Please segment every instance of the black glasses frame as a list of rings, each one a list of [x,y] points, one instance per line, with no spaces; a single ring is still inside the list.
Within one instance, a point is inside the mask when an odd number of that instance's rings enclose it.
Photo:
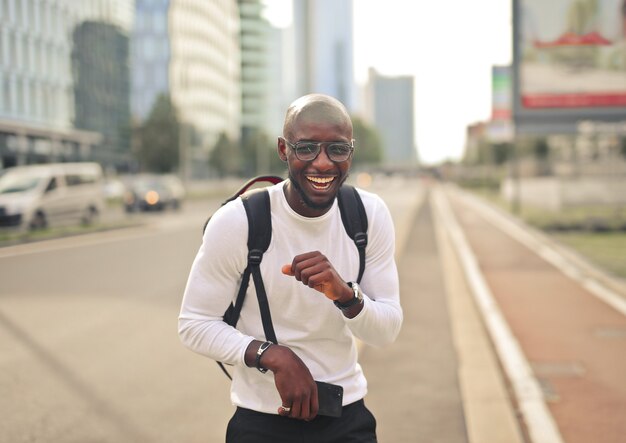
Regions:
[[[352,157],[354,150],[354,139],[352,139],[350,143],[342,142],[329,142],[307,141],[300,141],[295,143],[291,143],[283,137],[281,137],[286,144],[290,147],[298,159],[298,160],[306,162],[311,162],[315,160],[319,155],[322,149],[322,145],[327,145],[327,149],[326,154],[330,160],[336,163],[340,163],[344,162],[348,160]],[[344,159],[334,159],[332,151],[328,151],[328,146],[332,145],[339,145],[349,148],[349,152],[348,156]],[[318,148],[315,154],[312,158],[308,159],[300,157],[299,150],[303,144],[314,145]]]

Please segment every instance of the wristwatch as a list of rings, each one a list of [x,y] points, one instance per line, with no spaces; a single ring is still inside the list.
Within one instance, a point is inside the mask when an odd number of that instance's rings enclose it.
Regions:
[[[263,343],[262,343],[258,349],[256,355],[255,361],[255,365],[256,369],[260,371],[261,373],[265,373],[269,370],[268,369],[260,365],[260,361],[261,357],[266,350],[272,345],[275,343],[268,341],[267,341]]]
[[[363,303],[363,296],[359,285],[355,282],[348,282],[347,284],[353,289],[354,296],[351,300],[345,303],[341,303],[335,300],[334,302],[335,306],[342,310],[342,311],[347,309],[354,305]]]

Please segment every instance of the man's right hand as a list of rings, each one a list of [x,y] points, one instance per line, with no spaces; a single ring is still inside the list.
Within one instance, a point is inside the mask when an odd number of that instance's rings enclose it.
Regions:
[[[282,401],[282,405],[277,405],[277,410],[280,415],[298,419],[311,420],[318,414],[318,400],[317,387],[310,372],[302,360],[290,348],[279,345],[271,345],[263,354],[260,362],[261,366],[271,371],[274,375],[275,384]],[[245,360],[248,366],[255,367],[256,353],[262,342],[255,340],[250,343],[246,351]],[[286,412],[281,406],[291,409]]]

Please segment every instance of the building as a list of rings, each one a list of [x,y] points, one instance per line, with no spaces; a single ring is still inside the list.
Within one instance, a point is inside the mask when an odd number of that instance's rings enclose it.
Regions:
[[[296,45],[295,49],[296,59],[293,69],[297,71],[297,78],[296,92],[298,96],[313,92],[331,95],[345,104],[349,111],[353,111],[355,106],[355,88],[353,68],[353,9],[351,0],[336,1],[332,0],[294,0],[294,25]]]
[[[241,76],[242,109],[241,122],[243,139],[260,132],[265,132],[268,125],[267,115],[269,78],[268,71],[268,55],[270,32],[269,22],[262,15],[262,6],[260,0],[238,0],[240,12]]]
[[[127,157],[116,155],[124,146],[107,145],[108,138],[103,138],[102,133],[90,128],[81,129],[76,117],[77,95],[76,66],[73,62],[74,31],[87,21],[110,28],[116,35],[117,40],[127,38],[133,18],[132,0],[85,0],[77,3],[66,0],[40,0],[36,1],[4,0],[0,2],[0,169],[17,165],[58,161],[92,160],[98,158],[107,159],[105,166],[115,167],[123,165]],[[83,71],[81,88],[88,88],[96,81]],[[108,133],[114,132],[116,128],[106,128]],[[125,60],[117,59],[116,63],[124,64]],[[125,83],[125,78],[118,78],[121,83]]]
[[[159,95],[169,95],[186,130],[181,155],[181,171],[184,178],[205,176],[209,154],[220,134],[224,133],[232,140],[238,140],[241,120],[240,59],[239,35],[240,23],[237,0],[208,1],[204,0],[136,0],[136,22],[132,39],[132,114],[135,124],[139,124],[145,120]]]
[[[396,165],[411,166],[417,163],[417,152],[415,147],[414,110],[414,86],[413,77],[409,76],[386,77],[377,73],[374,69],[370,69],[368,82],[365,95],[366,107],[365,117],[373,124],[380,134],[383,142],[384,162],[389,165]]]
[[[100,147],[92,153],[93,159],[105,165],[114,166],[118,170],[129,170],[134,162],[130,150],[130,101],[129,38],[117,26],[97,21],[87,20],[76,26],[72,35],[72,46],[71,63],[74,81],[75,128],[99,133],[101,137]]]

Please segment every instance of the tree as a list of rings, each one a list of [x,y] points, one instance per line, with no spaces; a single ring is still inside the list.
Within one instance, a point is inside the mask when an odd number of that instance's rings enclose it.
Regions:
[[[536,139],[533,144],[533,154],[535,158],[539,161],[544,161],[548,159],[549,155],[549,146],[546,138],[542,137]]]
[[[141,170],[162,173],[172,172],[177,169],[179,162],[179,135],[181,130],[177,112],[168,95],[163,94],[158,96],[149,116],[139,130],[137,157]]]
[[[355,140],[355,153],[353,159],[353,165],[367,165],[380,164],[383,159],[381,138],[375,129],[362,120],[360,117],[352,117],[353,129],[353,136]]]
[[[511,143],[491,143],[492,157],[491,155],[493,164],[497,165],[501,165],[507,162],[511,158],[512,154],[513,147]]]
[[[217,141],[209,157],[209,164],[217,173],[220,177],[238,175],[241,173],[242,165],[241,159],[242,155],[238,145],[232,141],[230,139],[226,133],[222,132],[219,136]]]

